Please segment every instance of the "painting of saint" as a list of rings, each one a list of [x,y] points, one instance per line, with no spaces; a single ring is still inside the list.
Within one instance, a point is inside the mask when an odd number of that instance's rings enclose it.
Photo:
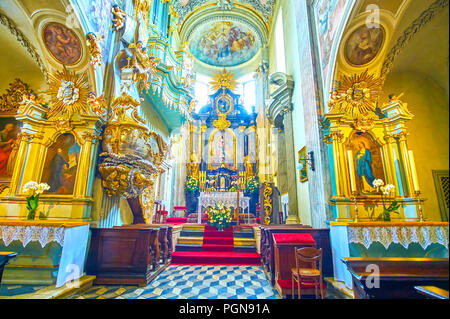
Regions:
[[[380,179],[385,180],[381,154],[380,149],[367,133],[361,133],[359,134],[354,134],[348,147],[354,153],[354,164],[355,170],[354,174],[356,174],[357,189],[360,194],[364,195],[375,193],[376,189],[372,186],[375,179]]]
[[[383,27],[377,28],[368,28],[365,24],[357,29],[351,34],[346,43],[345,50],[345,56],[348,62],[352,64],[357,66],[361,66],[366,64],[370,62],[375,58],[382,47],[384,39],[384,31]]]
[[[222,166],[230,168],[234,168],[235,164],[234,162],[235,142],[233,135],[228,131],[222,132],[217,132],[214,136],[211,141],[210,150],[211,157],[210,158],[210,166],[215,169]]]
[[[79,159],[80,147],[76,142],[74,136],[71,134],[65,134],[60,136],[52,146],[48,150],[46,161],[44,165],[44,170],[42,180],[50,186],[48,193],[59,194],[72,194],[73,192]]]
[[[205,63],[216,66],[227,67],[238,65],[248,61],[255,56],[261,46],[259,41],[251,30],[246,25],[228,21],[221,21],[211,24],[206,24],[195,31],[195,32],[189,40],[191,53],[200,60]]]
[[[81,43],[75,32],[61,24],[57,23],[49,23],[45,28],[43,34],[44,42],[47,48],[56,59],[63,64],[71,65],[76,63],[81,59],[82,49]]]
[[[0,119],[0,177],[12,176],[15,161],[19,142],[17,136],[20,131],[20,127],[18,123],[15,119]]]

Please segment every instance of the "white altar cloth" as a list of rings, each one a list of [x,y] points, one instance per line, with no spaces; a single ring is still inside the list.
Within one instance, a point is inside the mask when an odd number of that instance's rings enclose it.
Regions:
[[[198,214],[198,223],[201,224],[201,214],[203,210],[211,206],[212,207],[220,202],[222,202],[225,206],[229,208],[231,207],[236,208],[237,206],[237,192],[211,192],[209,193],[205,192],[201,192],[199,197]],[[239,197],[239,207],[243,209],[244,211],[247,210],[248,217],[250,217],[250,197],[245,196],[241,191]]]

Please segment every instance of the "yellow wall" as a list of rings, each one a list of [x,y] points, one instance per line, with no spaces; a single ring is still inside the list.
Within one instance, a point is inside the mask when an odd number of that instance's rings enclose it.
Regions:
[[[420,186],[423,193],[423,198],[427,199],[424,206],[424,213],[426,218],[435,221],[440,221],[441,217],[432,172],[432,170],[449,170],[449,103],[448,96],[443,88],[438,85],[431,79],[426,77],[421,74],[408,72],[389,74],[383,90],[386,96],[393,92],[397,95],[403,92],[404,96],[400,99],[407,103],[409,109],[415,116],[408,124],[410,134],[408,138],[408,147],[413,150],[416,163]]]

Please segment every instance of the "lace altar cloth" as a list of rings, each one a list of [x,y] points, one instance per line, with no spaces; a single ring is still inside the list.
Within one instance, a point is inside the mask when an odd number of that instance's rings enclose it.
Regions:
[[[377,242],[381,243],[386,249],[393,243],[399,244],[407,249],[411,243],[419,243],[423,249],[425,249],[432,244],[435,243],[445,246],[448,250],[449,246],[449,229],[448,224],[445,226],[393,226],[355,227],[349,226],[347,229],[349,242],[361,244],[368,249],[372,243]]]
[[[217,203],[221,202],[228,208],[232,207],[235,208],[237,207],[237,192],[215,192],[209,193],[201,192],[199,199],[199,212],[202,208],[213,207]],[[250,198],[243,195],[242,191],[239,196],[239,206],[244,210],[249,209],[250,205]]]
[[[62,246],[63,246],[64,242],[65,227],[51,227],[29,226],[0,226],[0,237],[3,241],[6,246],[9,246],[11,242],[17,240],[21,242],[24,248],[32,241],[38,241],[43,249],[47,244],[51,242],[55,242]]]

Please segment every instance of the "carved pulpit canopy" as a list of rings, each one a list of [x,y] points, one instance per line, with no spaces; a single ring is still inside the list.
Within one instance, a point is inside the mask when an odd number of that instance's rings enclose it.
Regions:
[[[168,146],[161,136],[150,130],[145,126],[146,122],[138,114],[138,108],[140,103],[125,93],[124,93],[111,102],[112,115],[105,130],[102,149],[103,153],[99,155],[103,161],[99,166],[99,170],[103,180],[102,184],[109,196],[116,195],[120,195],[130,198],[135,198],[146,188],[152,185],[154,179],[154,175],[158,173],[159,169],[167,154],[168,150]]]

